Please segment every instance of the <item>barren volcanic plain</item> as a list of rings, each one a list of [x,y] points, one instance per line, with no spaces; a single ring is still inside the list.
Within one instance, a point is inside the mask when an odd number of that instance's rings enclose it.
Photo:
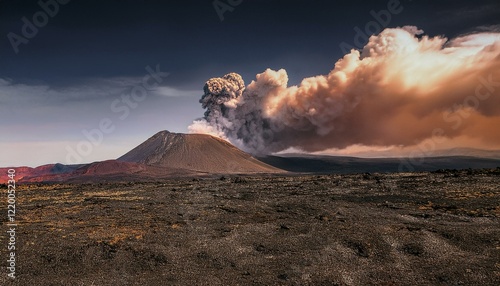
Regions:
[[[17,190],[18,208],[17,278],[13,280],[4,275],[0,276],[0,285],[500,285],[500,169],[384,174],[380,173],[313,175],[228,175],[215,177],[166,179],[152,182],[134,182],[81,184],[62,183],[40,184],[28,183],[19,185]],[[7,248],[1,247],[1,257],[7,257]],[[2,231],[1,240],[6,241],[6,233]],[[2,216],[2,223],[6,224],[6,216]]]

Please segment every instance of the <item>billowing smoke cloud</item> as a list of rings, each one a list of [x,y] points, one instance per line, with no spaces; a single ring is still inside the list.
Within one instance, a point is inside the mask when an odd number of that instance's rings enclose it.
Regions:
[[[415,27],[404,27],[385,30],[377,36],[372,36],[361,52],[353,50],[337,62],[329,74],[304,79],[299,86],[288,86],[288,76],[284,69],[276,71],[269,69],[260,74],[246,88],[240,75],[234,73],[208,80],[204,88],[204,95],[200,101],[206,110],[204,119],[195,121],[190,127],[191,132],[213,134],[227,139],[245,150],[255,154],[273,153],[292,147],[308,151],[318,151],[334,148],[340,149],[355,145],[370,146],[411,146],[435,136],[446,138],[460,138],[493,146],[500,147],[500,48],[500,33],[479,33],[463,36],[449,41],[443,37],[428,37]]]

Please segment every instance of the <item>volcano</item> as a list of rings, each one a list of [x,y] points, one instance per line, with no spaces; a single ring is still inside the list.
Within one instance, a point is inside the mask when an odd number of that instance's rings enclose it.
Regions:
[[[176,177],[184,177],[227,174],[265,174],[287,172],[262,162],[225,141],[209,135],[199,134],[188,134],[172,133],[168,131],[161,131],[116,160],[109,160],[77,165],[50,164],[34,168],[26,167],[16,167],[16,181],[29,182],[69,182],[80,183],[84,182],[145,181]],[[0,184],[6,184],[9,177],[0,178]],[[7,173],[8,168],[0,168],[1,173]]]
[[[156,134],[138,146],[116,160],[123,162],[136,163],[154,167],[161,167],[182,170],[186,170],[212,174],[217,173],[227,174],[236,173],[271,173],[282,172],[280,169],[273,167],[258,160],[227,142],[223,140],[209,135],[201,134],[190,134],[172,133],[168,131],[161,131]]]

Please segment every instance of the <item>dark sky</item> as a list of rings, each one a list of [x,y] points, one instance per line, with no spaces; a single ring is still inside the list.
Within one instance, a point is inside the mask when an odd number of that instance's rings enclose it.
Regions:
[[[66,150],[54,155],[58,147],[74,146],[83,138],[82,131],[98,127],[101,119],[110,118],[116,125],[115,131],[103,139],[83,161],[114,158],[161,129],[184,132],[192,119],[202,116],[203,112],[198,102],[205,80],[234,71],[242,75],[247,84],[267,68],[286,68],[292,84],[297,84],[305,77],[328,73],[343,54],[340,44],[344,42],[354,46],[355,26],[363,30],[374,18],[369,11],[386,10],[389,2],[400,2],[402,12],[392,15],[387,27],[414,25],[424,30],[427,35],[445,35],[450,38],[500,24],[500,3],[496,1],[443,0],[439,1],[407,0],[396,1],[266,0],[218,1],[218,3],[240,3],[224,13],[222,22],[212,0],[191,1],[73,0],[61,5],[53,17],[49,16],[47,21],[28,42],[19,44],[16,54],[7,35],[23,36],[23,16],[32,22],[33,16],[43,10],[37,1],[0,1],[0,112],[1,152],[19,143],[33,142],[29,147],[46,146],[46,151],[53,155],[42,157],[34,153],[12,152],[0,165],[35,165],[44,162],[65,161]],[[170,74],[160,85],[171,91],[167,93],[153,92],[124,121],[110,111],[110,105],[120,94],[147,74],[145,68],[148,64]],[[42,0],[46,4],[56,1]]]
[[[213,1],[113,1],[73,0],[61,6],[59,10],[28,44],[20,44],[19,54],[15,54],[6,36],[2,37],[0,74],[4,77],[22,80],[39,80],[56,85],[74,81],[82,77],[108,77],[141,75],[143,66],[157,62],[171,73],[169,80],[173,85],[199,88],[208,77],[229,71],[238,71],[248,80],[266,67],[286,68],[296,81],[306,76],[327,72],[341,55],[340,42],[353,43],[354,27],[363,28],[372,18],[370,10],[379,11],[386,8],[388,1],[351,1],[244,0],[231,11],[224,12],[222,22],[213,6]],[[452,37],[478,26],[498,24],[500,11],[498,1],[417,1],[401,0],[402,12],[392,16],[389,26],[416,25],[430,35],[444,35]],[[7,35],[10,31],[21,35],[22,17],[32,18],[33,14],[41,9],[36,1],[17,1],[2,1],[0,5],[1,35]]]

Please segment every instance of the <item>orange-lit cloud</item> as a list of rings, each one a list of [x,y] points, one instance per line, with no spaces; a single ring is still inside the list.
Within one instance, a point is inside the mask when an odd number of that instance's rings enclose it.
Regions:
[[[456,146],[478,144],[474,147],[500,148],[500,33],[476,33],[449,40],[443,37],[431,37],[423,35],[415,26],[383,30],[379,35],[371,37],[361,52],[354,50],[339,60],[329,74],[304,79],[299,86],[287,87],[288,77],[285,70],[274,71],[269,69],[259,75],[245,88],[240,76],[234,74],[221,78],[211,79],[207,83],[202,101],[207,110],[204,120],[195,122],[191,127],[192,132],[206,132],[225,137],[239,146],[253,153],[267,153],[280,151],[291,147],[312,152],[335,148],[342,149],[354,146],[371,146],[375,148],[394,146],[402,147],[415,146],[428,139],[443,142],[454,139]],[[206,88],[215,85],[216,89]]]

